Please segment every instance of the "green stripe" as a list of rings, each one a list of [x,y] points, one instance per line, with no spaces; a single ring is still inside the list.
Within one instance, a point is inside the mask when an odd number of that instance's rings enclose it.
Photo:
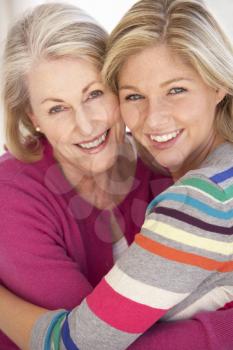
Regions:
[[[62,325],[63,322],[66,317],[66,314],[60,318],[54,327],[51,337],[51,346],[53,350],[59,350],[60,348],[60,337]]]
[[[187,179],[184,179],[179,182],[174,186],[179,186],[183,185],[190,186],[194,188],[196,188],[208,194],[218,200],[222,202],[224,202],[228,200],[233,198],[233,185],[232,185],[225,189],[219,189],[209,182],[206,181],[198,178],[191,178]]]

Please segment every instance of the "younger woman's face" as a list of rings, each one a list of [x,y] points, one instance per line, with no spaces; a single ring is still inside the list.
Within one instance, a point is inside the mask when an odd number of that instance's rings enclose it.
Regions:
[[[203,156],[218,138],[220,143],[221,141],[214,128],[214,122],[216,106],[224,96],[224,91],[211,88],[205,83],[193,68],[183,62],[179,56],[173,54],[165,45],[148,48],[130,58],[124,63],[119,76],[119,90],[121,113],[126,124],[139,142],[144,145],[160,164],[170,169],[170,171],[182,174],[184,169],[187,169],[187,164],[198,164],[203,160]]]
[[[118,99],[109,89],[105,87],[101,81],[99,72],[93,64],[80,58],[73,59],[61,58],[60,59],[46,60],[42,61],[32,69],[28,77],[28,85],[31,108],[30,116],[35,127],[39,126],[42,132],[46,137],[54,149],[54,153],[57,159],[64,167],[68,166],[74,169],[79,169],[86,174],[91,175],[105,171],[113,165],[116,159],[118,150],[118,145],[122,142],[124,135],[124,125],[120,117]]]

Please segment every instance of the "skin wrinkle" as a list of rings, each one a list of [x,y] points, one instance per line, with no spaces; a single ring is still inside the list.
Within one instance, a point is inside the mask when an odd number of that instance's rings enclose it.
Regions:
[[[102,83],[98,69],[91,63],[80,58],[73,59],[61,58],[57,60],[43,60],[36,65],[28,75],[27,82],[32,110],[30,117],[35,126],[39,126],[41,130],[46,136],[53,148],[55,156],[65,176],[82,196],[99,208],[112,208],[121,201],[131,188],[135,169],[135,156],[130,143],[125,136],[125,126],[121,119],[117,97],[107,88]],[[100,151],[92,153],[82,149],[79,144],[92,142],[108,130],[110,130],[106,146]]]

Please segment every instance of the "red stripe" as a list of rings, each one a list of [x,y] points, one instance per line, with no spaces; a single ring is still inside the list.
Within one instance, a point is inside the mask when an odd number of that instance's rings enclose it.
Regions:
[[[125,297],[113,290],[111,286],[103,279],[100,283],[95,289],[87,298],[87,303],[90,308],[95,315],[108,324],[117,329],[125,332],[132,333],[143,333],[167,312],[167,310],[158,309],[147,306],[133,301]]]
[[[224,261],[226,262],[217,261],[213,259],[205,257],[192,253],[186,252],[170,247],[166,246],[138,233],[135,237],[135,243],[146,250],[156,255],[162,256],[167,259],[183,263],[189,265],[197,266],[206,270],[213,271],[215,270],[221,272],[229,272],[233,271],[233,261]]]

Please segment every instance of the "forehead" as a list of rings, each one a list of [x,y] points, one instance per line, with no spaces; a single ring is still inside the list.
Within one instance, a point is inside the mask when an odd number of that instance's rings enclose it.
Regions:
[[[40,60],[37,64],[33,66],[31,70],[27,76],[27,82],[29,90],[30,97],[37,97],[41,98],[45,95],[51,93],[59,95],[66,94],[71,94],[75,87],[75,91],[82,90],[88,84],[92,81],[100,79],[100,73],[94,64],[88,61],[81,58],[58,58],[60,59]]]
[[[119,74],[119,83],[123,82],[126,80],[131,79],[137,81],[141,80],[143,77],[143,81],[147,81],[155,78],[159,78],[163,79],[170,78],[170,76],[175,75],[182,73],[182,75],[185,73],[189,75],[195,75],[195,70],[189,65],[185,62],[183,58],[176,53],[171,50],[170,48],[163,44],[154,46],[144,49],[136,54],[129,57],[123,64]]]

